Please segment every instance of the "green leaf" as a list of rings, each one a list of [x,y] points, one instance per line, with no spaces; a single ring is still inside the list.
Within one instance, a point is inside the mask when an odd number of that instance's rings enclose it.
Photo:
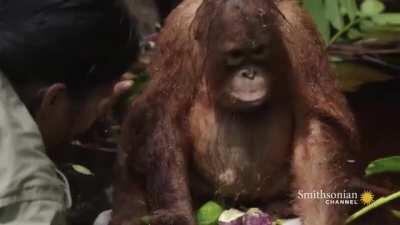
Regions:
[[[373,82],[384,82],[393,78],[386,74],[381,70],[376,69],[365,65],[345,62],[340,63],[334,63],[333,65],[337,75],[337,78],[340,89],[345,92],[354,92],[358,90],[362,85]]]
[[[355,20],[346,25],[343,29],[339,30],[331,39],[328,43],[327,46],[329,46],[336,42],[339,38],[351,29],[361,21],[361,19],[359,18]]]
[[[218,220],[221,223],[233,223],[231,222],[236,221],[241,218],[246,214],[240,210],[234,209],[233,208],[228,210],[223,211]]]
[[[381,26],[386,25],[396,25],[396,26],[400,25],[400,13],[383,13],[377,15],[371,16],[371,20],[376,23],[376,24]]]
[[[367,19],[364,19],[360,21],[360,30],[363,31],[367,32],[373,30],[375,30],[377,28],[377,24],[371,20]]]
[[[381,13],[385,10],[385,6],[381,1],[377,0],[364,0],[362,4],[361,5],[361,14],[365,16],[372,16],[377,15]]]
[[[325,8],[322,0],[304,0],[303,2],[303,6],[307,12],[311,13],[310,14],[313,18],[323,38],[326,42],[330,39],[330,25],[329,21],[326,17],[325,12]]]
[[[151,216],[143,216],[140,220],[141,224],[144,225],[150,225]]]
[[[223,208],[217,203],[212,201],[208,201],[210,202],[205,203],[198,211],[196,215],[197,224],[200,225],[217,225],[218,223],[218,219],[222,212],[223,212]]]
[[[273,224],[274,225],[283,225],[284,224],[284,220],[280,219],[278,219],[274,221]]]
[[[348,16],[351,22],[355,20],[359,11],[355,0],[340,0],[340,8],[343,9],[343,13]]]
[[[390,43],[397,42],[400,35],[400,26],[386,25],[382,25],[378,26],[377,24],[372,21],[368,20],[363,20],[360,24],[360,30],[362,31],[364,40],[368,40],[369,39],[374,40],[378,43],[385,45],[385,43]]]
[[[330,55],[329,56],[329,62],[336,63],[340,63],[344,61],[344,59],[338,56]]]
[[[390,202],[396,199],[400,198],[400,191],[385,197],[382,197],[378,199],[369,205],[356,212],[352,215],[346,220],[346,224],[348,224],[352,222],[360,217],[364,215],[370,211],[381,206]]]
[[[365,171],[366,176],[368,176],[382,173],[393,172],[400,172],[400,156],[392,156],[394,157],[390,157],[376,160],[369,164]]]
[[[93,175],[91,176],[95,175],[87,168],[81,165],[73,164],[72,167],[75,171],[81,174],[86,175]]]
[[[348,38],[352,40],[359,39],[363,37],[363,33],[361,33],[358,29],[354,28],[353,28],[349,30],[347,34]]]
[[[391,212],[393,215],[394,216],[399,219],[400,219],[400,210],[391,210]]]
[[[329,1],[325,1],[325,6],[326,16],[331,23],[334,28],[338,30],[342,29],[344,27],[344,23],[343,18],[341,14],[339,9],[339,5],[338,0],[327,0]]]

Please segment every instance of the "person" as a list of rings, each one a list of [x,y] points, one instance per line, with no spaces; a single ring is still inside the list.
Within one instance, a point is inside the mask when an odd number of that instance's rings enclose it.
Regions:
[[[132,82],[119,80],[122,74],[134,60],[138,51],[138,42],[134,23],[123,10],[123,5],[115,0],[14,0],[0,2],[0,220],[0,224],[34,224],[38,225],[53,224],[65,224],[65,214],[68,203],[68,194],[65,193],[66,185],[53,162],[61,153],[62,146],[90,128],[93,124],[113,102],[117,96],[131,86]]]

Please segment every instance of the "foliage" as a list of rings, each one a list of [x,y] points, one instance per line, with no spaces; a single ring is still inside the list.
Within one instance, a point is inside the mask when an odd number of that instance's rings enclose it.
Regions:
[[[314,20],[328,49],[331,56],[331,61],[336,70],[338,77],[339,85],[342,91],[347,92],[355,92],[366,83],[377,82],[384,82],[392,80],[393,76],[389,75],[392,71],[397,75],[400,68],[397,64],[400,59],[400,50],[396,47],[399,40],[400,32],[400,13],[390,11],[383,1],[379,0],[300,0],[302,5],[310,14]]]
[[[81,174],[86,175],[94,175],[88,168],[82,165],[74,164],[73,163],[72,167],[75,171]]]
[[[388,158],[380,159],[376,160],[369,164],[365,171],[366,176],[368,176],[383,173],[396,172],[400,173],[400,156],[394,156]],[[374,209],[382,206],[396,199],[400,199],[400,190],[388,196],[382,197],[377,200],[371,204],[363,208],[356,212],[352,215],[346,220],[346,224],[350,223]],[[395,210],[391,211],[395,216],[399,214],[399,212]]]
[[[311,14],[322,35],[328,46],[339,40],[355,40],[381,36],[389,32],[400,32],[400,13],[389,13],[385,12],[386,8],[385,4],[379,0],[363,0],[361,4],[357,4],[356,0],[302,0],[303,7]]]
[[[221,214],[223,211],[223,207],[217,203],[212,201],[210,201],[206,203],[197,211],[196,218],[196,220],[198,225],[217,225],[218,223],[218,219]]]
[[[394,156],[392,157],[381,159],[376,160],[369,164],[365,171],[365,174],[368,176],[382,173],[395,172],[400,173],[400,156]]]
[[[374,209],[386,204],[396,199],[399,199],[400,197],[400,191],[397,192],[385,197],[382,197],[378,199],[369,205],[363,208],[352,215],[346,220],[346,224],[348,224],[352,222],[358,218],[364,215],[370,211]]]
[[[375,68],[373,68],[360,64],[348,62],[339,62],[335,63],[332,63],[332,65],[335,70],[337,76],[339,88],[343,91],[349,93],[358,91],[364,84],[374,82],[384,82],[392,80],[391,76],[386,74],[385,71]]]

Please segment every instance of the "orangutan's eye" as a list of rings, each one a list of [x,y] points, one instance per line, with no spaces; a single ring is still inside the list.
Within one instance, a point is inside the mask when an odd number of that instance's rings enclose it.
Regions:
[[[244,60],[244,54],[239,50],[234,50],[230,52],[229,52],[227,56],[226,64],[229,66],[239,66]]]
[[[260,45],[261,46],[256,46],[258,47],[254,48],[253,53],[254,54],[252,54],[255,59],[262,59],[266,58],[267,54],[266,48],[264,46]]]

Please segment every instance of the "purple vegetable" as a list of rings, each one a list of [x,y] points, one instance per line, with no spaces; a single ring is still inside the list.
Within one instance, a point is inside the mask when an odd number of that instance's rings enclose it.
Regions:
[[[245,214],[244,212],[235,209],[231,209],[223,212],[218,219],[219,225],[243,225],[242,220],[242,219]]]
[[[243,218],[243,225],[272,225],[272,220],[269,215],[256,208],[252,208],[247,211]]]

